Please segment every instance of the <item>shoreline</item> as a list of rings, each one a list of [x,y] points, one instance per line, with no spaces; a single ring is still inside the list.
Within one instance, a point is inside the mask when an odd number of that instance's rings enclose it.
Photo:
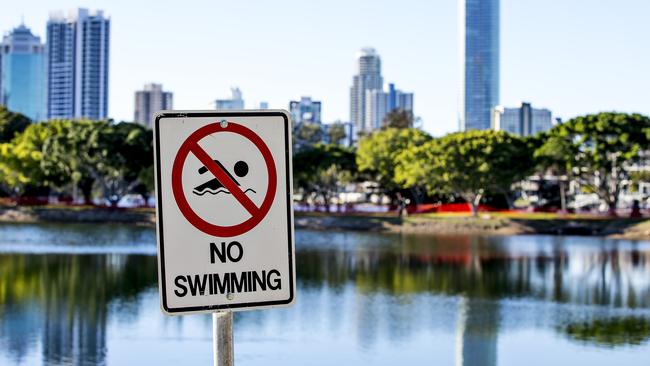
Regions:
[[[300,214],[295,217],[295,227],[316,230],[341,230],[383,232],[430,235],[454,235],[463,234],[504,236],[511,235],[567,235],[608,237],[618,239],[641,240],[650,240],[650,219],[611,218],[599,217],[573,217],[563,218],[557,217],[526,215],[522,217],[513,217],[506,215],[484,214],[477,217],[473,217],[466,215],[454,215],[444,216],[425,215],[411,216],[401,219],[395,216],[341,216],[334,214]]]
[[[502,215],[496,214],[483,214],[476,218],[463,215],[419,215],[402,218],[392,215],[344,215],[333,213],[309,213],[295,212],[294,223],[296,229],[356,231],[432,235],[455,235],[462,234],[485,235],[569,235],[598,236],[622,239],[639,240],[650,240],[650,219],[611,218],[601,217],[563,217],[545,214]],[[0,223],[36,223],[47,222],[70,223],[118,223],[155,227],[155,208],[138,208],[134,209],[114,208],[52,206],[8,207],[0,207]]]

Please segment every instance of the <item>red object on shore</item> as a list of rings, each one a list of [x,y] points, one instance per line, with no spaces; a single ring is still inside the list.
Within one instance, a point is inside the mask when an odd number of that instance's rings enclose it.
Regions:
[[[48,202],[48,197],[28,196],[24,196],[26,197],[18,197],[14,199],[16,205],[23,206],[41,206],[46,205],[50,202]]]
[[[471,213],[471,208],[470,204],[466,203],[445,203],[443,204],[428,204],[410,205],[407,207],[407,211],[409,214],[428,213]],[[497,208],[487,205],[479,205],[478,210],[480,212],[499,212],[508,211],[510,210]]]

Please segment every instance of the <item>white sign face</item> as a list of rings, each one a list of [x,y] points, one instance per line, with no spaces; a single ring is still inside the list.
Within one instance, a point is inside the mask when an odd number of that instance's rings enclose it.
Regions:
[[[156,180],[159,289],[163,312],[170,314],[224,310],[242,310],[292,304],[295,293],[295,268],[293,234],[291,147],[291,128],[288,112],[279,110],[259,111],[162,111],[156,115],[154,126]]]

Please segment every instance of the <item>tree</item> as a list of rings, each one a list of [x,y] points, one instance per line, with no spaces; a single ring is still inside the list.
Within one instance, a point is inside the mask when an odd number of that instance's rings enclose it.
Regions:
[[[414,116],[412,111],[403,109],[402,108],[398,108],[391,111],[384,116],[382,123],[382,129],[391,128],[414,128]]]
[[[139,184],[134,188],[134,192],[135,192],[143,196],[146,202],[151,194],[155,190],[154,177],[154,168],[152,164],[151,166],[143,168],[138,175],[138,180]]]
[[[296,153],[293,158],[294,174],[294,187],[298,190],[302,191],[303,197],[307,197],[311,195],[319,196],[323,199],[326,209],[329,210],[329,205],[332,194],[337,192],[340,186],[349,182],[354,178],[356,171],[355,157],[354,152],[349,149],[334,145],[317,144],[311,147],[301,150]]]
[[[95,161],[95,169],[91,171],[92,176],[101,187],[105,198],[114,205],[126,194],[135,190],[139,185],[152,183],[148,181],[142,182],[141,179],[149,179],[146,169],[152,169],[153,163],[153,138],[152,131],[136,123],[123,122],[116,124],[108,124],[106,129],[100,136],[98,143],[99,150],[97,155],[93,157]]]
[[[481,131],[473,130],[465,132],[453,133],[418,146],[412,146],[404,150],[397,158],[396,175],[395,180],[405,187],[423,185],[429,194],[454,194],[460,196],[470,204],[473,215],[477,215],[479,205],[482,197],[487,193],[505,192],[509,190],[512,183],[525,177],[532,168],[531,159],[532,154],[528,144],[522,138],[500,131],[485,130]]]
[[[29,118],[19,113],[15,113],[10,111],[4,106],[0,105],[0,143],[5,143],[10,141],[18,134],[23,132],[31,122]]]
[[[643,158],[650,148],[650,118],[637,114],[611,113],[600,113],[575,118],[553,128],[549,133],[549,138],[534,154],[545,167],[558,166],[565,171],[587,191],[597,194],[600,199],[609,206],[610,213],[614,214],[618,201],[618,197],[624,182],[630,178],[629,166]]]
[[[53,136],[66,136],[69,127],[69,123],[42,123],[29,125],[23,132],[16,135],[13,140],[7,143],[0,144],[0,185],[8,194],[21,196],[30,187],[42,187],[49,188],[60,187],[68,182],[69,175],[66,171],[66,163],[56,164],[44,164],[44,157],[52,158],[46,150],[46,146],[50,143]]]
[[[395,178],[395,168],[397,156],[403,151],[412,147],[417,147],[432,139],[427,133],[417,129],[406,128],[408,129],[387,128],[381,131],[376,131],[371,134],[360,139],[356,155],[356,161],[360,172],[365,173],[372,179],[380,183],[382,187],[388,191],[392,191],[400,187],[399,183]]]
[[[332,144],[339,144],[341,140],[343,140],[346,136],[345,128],[343,124],[339,123],[335,123],[331,125],[330,124],[328,131],[327,130],[329,141]]]
[[[97,178],[95,173],[101,152],[100,141],[111,125],[104,121],[95,122],[88,120],[56,120],[40,124],[47,131],[57,131],[56,133],[50,132],[42,146],[43,156],[40,167],[51,176],[56,175],[61,179],[53,185],[59,190],[63,190],[69,185],[79,188],[87,205],[91,203],[93,186]]]
[[[299,124],[295,127],[294,134],[294,145],[297,150],[314,145],[322,141],[322,134],[321,125],[317,123],[312,123],[304,122]]]
[[[535,147],[533,157],[537,170],[542,171],[546,171],[558,177],[560,195],[561,209],[562,213],[567,211],[566,194],[566,181],[570,179],[570,172],[565,161],[565,153],[570,147],[570,142],[556,136],[549,136],[546,134],[542,134],[544,142]]]
[[[98,184],[105,197],[115,203],[123,195],[133,190],[141,183],[141,179],[149,179],[143,171],[152,167],[152,136],[151,131],[140,125],[129,123],[112,124],[106,121],[70,120],[57,120],[31,125],[9,143],[0,144],[0,186],[10,193],[21,195],[29,186],[48,187],[60,191],[64,191],[72,186],[80,188],[86,203],[90,203],[93,189]]]

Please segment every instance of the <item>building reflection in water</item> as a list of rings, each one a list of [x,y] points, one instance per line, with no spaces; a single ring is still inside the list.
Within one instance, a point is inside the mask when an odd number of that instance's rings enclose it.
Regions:
[[[631,242],[595,239],[547,237],[482,238],[462,236],[433,238],[359,234],[298,232],[298,287],[311,295],[297,301],[310,303],[308,307],[297,304],[296,308],[305,312],[255,313],[238,316],[237,324],[262,327],[269,318],[282,315],[284,325],[300,315],[315,323],[324,316],[334,322],[328,326],[335,335],[347,328],[338,315],[347,313],[345,320],[355,323],[357,342],[364,349],[372,348],[385,329],[390,338],[401,341],[420,329],[435,327],[455,318],[456,348],[456,365],[497,365],[497,339],[504,322],[500,309],[504,300],[521,299],[557,304],[596,305],[609,309],[650,309],[650,246]],[[108,326],[111,302],[136,303],[138,294],[156,287],[156,262],[154,256],[130,255],[0,254],[0,344],[5,345],[18,364],[40,343],[44,363],[101,364],[106,363]],[[575,324],[568,324],[562,319],[545,319],[549,327],[580,341],[601,342],[611,339],[620,343],[630,340],[638,344],[647,338],[647,332],[626,319],[611,323],[598,319],[581,319]],[[438,322],[429,313],[447,311],[426,300],[433,298],[448,299],[447,303],[457,304],[450,316]],[[138,306],[126,306],[119,309],[137,312]],[[323,302],[323,296],[329,296],[338,302]]]
[[[459,301],[458,321],[456,333],[456,366],[492,366],[497,365],[497,342],[499,309],[498,302],[487,300],[480,300],[463,297]]]
[[[113,300],[132,297],[148,287],[155,285],[156,275],[155,258],[147,256],[129,255],[1,255],[0,260],[0,336],[3,344],[9,344],[16,361],[20,361],[28,352],[30,347],[40,343],[45,364],[104,364],[106,352],[106,328],[109,302]]]

